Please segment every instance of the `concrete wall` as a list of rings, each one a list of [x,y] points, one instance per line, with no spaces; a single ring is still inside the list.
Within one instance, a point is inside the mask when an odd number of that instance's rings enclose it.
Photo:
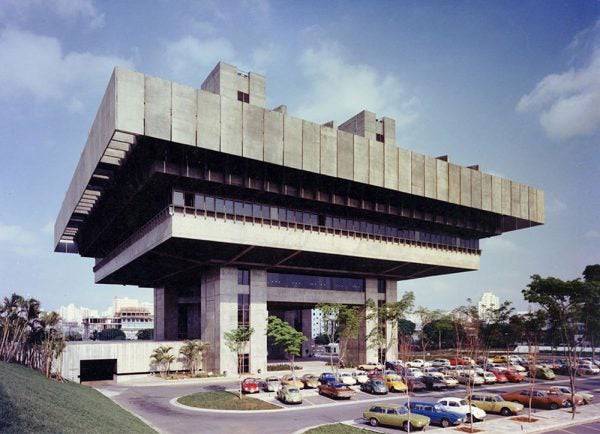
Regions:
[[[172,370],[183,370],[185,367],[179,357],[179,350],[185,342],[179,341],[86,341],[82,342],[67,342],[62,358],[62,375],[71,381],[79,382],[80,368],[80,361],[85,360],[117,359],[117,375],[146,373],[155,372],[156,368],[152,365],[150,357],[154,349],[161,345],[173,346],[171,353],[177,357],[176,361],[170,365]]]
[[[337,129],[323,126],[265,109],[259,103],[264,95],[245,104],[232,95],[238,79],[231,81],[230,73],[208,78],[203,88],[211,90],[196,90],[172,82],[117,68],[113,74],[93,124],[85,147],[55,225],[55,244],[57,244],[100,159],[117,164],[114,158],[104,155],[114,135],[145,135],[308,171],[379,186],[412,194],[543,223],[545,218],[543,194],[540,190],[493,176],[485,174],[476,170],[447,163],[396,147],[391,118],[384,118],[382,123],[375,121],[373,112],[362,112],[353,120],[343,124]],[[247,86],[260,88],[265,77],[249,74]],[[375,133],[380,130],[386,133],[385,143],[375,141]],[[234,84],[228,87],[222,83],[225,77]],[[221,88],[221,94],[212,93]]]
[[[266,336],[267,330],[267,319],[268,315],[267,308],[267,274],[265,270],[256,270],[252,269],[250,277],[250,325],[255,329],[250,341],[250,371],[253,373],[267,373],[267,340]]]

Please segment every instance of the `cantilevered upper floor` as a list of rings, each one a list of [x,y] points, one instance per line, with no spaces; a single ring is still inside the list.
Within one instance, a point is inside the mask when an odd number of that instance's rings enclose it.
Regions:
[[[211,244],[214,254],[225,245],[240,245],[240,250],[214,259],[231,265],[231,258],[241,258],[246,243],[281,252],[281,257],[303,249],[321,255],[390,260],[377,269],[379,274],[397,278],[428,274],[420,269],[400,276],[390,272],[404,263],[427,263],[427,252],[371,245],[369,236],[407,242],[410,247],[456,248],[432,266],[448,266],[456,271],[478,268],[478,239],[544,223],[544,199],[542,190],[482,172],[475,166],[465,167],[450,163],[446,157],[434,158],[396,146],[395,121],[364,110],[336,128],[333,122],[322,125],[288,115],[285,105],[272,110],[265,108],[265,78],[258,74],[241,72],[232,66],[219,62],[199,90],[117,67],[113,72],[55,224],[55,251],[72,252],[97,258],[97,281],[104,281],[133,257],[122,250],[162,227],[156,238],[192,239]],[[295,230],[302,229],[294,245],[280,245],[281,229],[292,224]],[[230,227],[233,221],[228,215],[262,226],[253,231],[262,238],[253,241],[248,227]],[[190,225],[189,216],[213,218],[212,223]],[[327,231],[355,238],[326,242]],[[281,259],[276,255],[262,265],[275,267]],[[460,258],[456,255],[477,253],[477,260]],[[125,277],[110,282],[133,283]],[[237,232],[239,238],[224,239]],[[340,250],[327,252],[332,245]]]

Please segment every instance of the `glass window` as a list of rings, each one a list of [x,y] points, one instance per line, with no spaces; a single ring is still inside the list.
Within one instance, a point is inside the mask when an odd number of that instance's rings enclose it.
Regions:
[[[249,373],[249,355],[250,354],[247,353],[243,354],[238,354],[238,373],[240,374]]]
[[[205,199],[205,209],[208,211],[215,211],[215,199],[214,197],[206,196]]]
[[[225,205],[225,212],[228,214],[233,214],[234,210],[234,201],[232,200],[225,200],[224,207]]]
[[[249,285],[250,283],[250,274],[249,270],[245,269],[238,269],[238,284],[243,285]]]
[[[194,203],[196,209],[204,210],[204,195],[200,194],[195,194],[195,198]]]
[[[385,279],[378,279],[377,283],[378,289],[378,293],[384,293],[385,295],[386,289],[386,283]]]
[[[173,205],[177,206],[181,206],[181,207],[185,206],[184,196],[183,192],[177,191],[173,191]]]
[[[185,193],[184,198],[186,207],[194,207],[194,194],[192,193]]]
[[[220,198],[216,198],[215,201],[215,211],[221,213],[225,212],[224,211],[224,200]]]
[[[250,322],[249,313],[249,306],[250,302],[248,294],[238,294],[238,310],[237,308],[238,316],[238,327],[249,326],[249,320]]]

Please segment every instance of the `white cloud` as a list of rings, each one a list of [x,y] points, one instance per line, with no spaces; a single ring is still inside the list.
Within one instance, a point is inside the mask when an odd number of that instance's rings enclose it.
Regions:
[[[58,39],[8,27],[0,33],[0,62],[3,66],[0,70],[0,97],[24,93],[29,94],[38,99],[69,99],[68,107],[72,110],[80,110],[86,95],[95,94],[106,86],[112,70],[116,65],[132,67],[131,62],[120,57],[97,55],[87,52],[72,52],[64,53]]]
[[[550,137],[558,139],[566,139],[578,136],[588,136],[600,131],[600,37],[596,37],[593,41],[593,47],[586,62],[580,68],[572,68],[565,72],[552,74],[545,77],[539,82],[531,92],[523,96],[518,103],[516,109],[520,112],[530,112],[539,114],[539,122]],[[588,33],[586,34],[600,34],[600,19]],[[570,47],[582,45],[580,33]]]
[[[587,231],[584,236],[589,239],[600,239],[600,231],[592,229],[592,230]]]
[[[340,123],[364,109],[374,112],[379,116],[388,116],[396,119],[397,127],[404,127],[415,122],[418,117],[419,102],[417,98],[408,94],[398,77],[392,74],[383,74],[367,64],[353,64],[346,60],[337,44],[323,44],[318,47],[306,49],[302,54],[299,61],[302,72],[307,80],[304,97],[299,109],[299,116],[319,122],[334,120]]]
[[[14,23],[27,19],[34,13],[42,11],[44,14],[49,12],[64,20],[73,20],[82,19],[93,29],[103,27],[105,23],[105,14],[98,11],[93,0],[4,0],[0,4],[0,16]]]
[[[165,46],[165,57],[164,62],[168,66],[170,75],[173,79],[196,85],[204,78],[207,72],[207,68],[211,68],[221,60],[234,64],[236,53],[230,41],[222,37],[217,38],[201,39],[191,36],[187,36],[179,40],[168,44]]]

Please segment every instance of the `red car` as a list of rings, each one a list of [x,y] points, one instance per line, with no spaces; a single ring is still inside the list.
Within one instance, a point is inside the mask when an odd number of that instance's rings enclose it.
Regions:
[[[509,380],[506,375],[506,371],[498,369],[493,369],[489,371],[492,372],[496,378],[496,383],[507,383]]]
[[[245,393],[258,393],[259,391],[259,382],[257,379],[253,378],[247,378],[242,381],[242,392]]]
[[[457,358],[453,358],[449,359],[451,367],[452,366],[457,366],[472,365],[475,363],[474,362],[471,358],[467,357],[459,357]]]
[[[521,382],[525,379],[525,375],[514,370],[508,370],[504,371],[504,374],[508,380],[509,381],[515,383],[519,383]]]
[[[369,379],[379,379],[383,380],[383,375],[384,377],[383,371],[378,369],[374,369],[369,372],[368,373],[367,375]]]

